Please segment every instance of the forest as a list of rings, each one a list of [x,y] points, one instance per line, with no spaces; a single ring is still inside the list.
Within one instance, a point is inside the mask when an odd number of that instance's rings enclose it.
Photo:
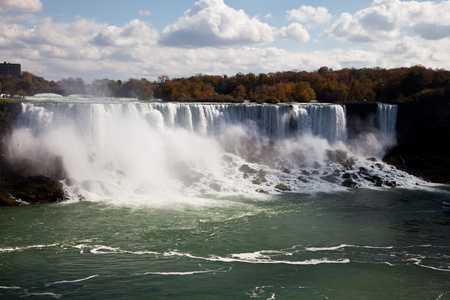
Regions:
[[[359,69],[347,68],[338,71],[324,66],[313,72],[301,71],[288,71],[256,75],[252,73],[245,74],[239,73],[232,76],[199,74],[186,78],[171,78],[166,75],[161,75],[154,81],[132,78],[124,82],[120,80],[103,79],[95,80],[87,85],[82,78],[69,78],[56,81],[49,81],[25,71],[21,77],[7,76],[0,76],[0,88],[1,94],[23,97],[46,92],[57,93],[62,95],[77,94],[97,96],[122,97],[130,97],[142,100],[161,99],[166,101],[225,102],[242,102],[246,100],[259,103],[304,102],[313,101],[331,103],[369,101],[392,103],[446,103],[450,98],[450,71],[442,69],[431,69],[419,65],[407,68],[384,69],[380,68],[363,68]]]

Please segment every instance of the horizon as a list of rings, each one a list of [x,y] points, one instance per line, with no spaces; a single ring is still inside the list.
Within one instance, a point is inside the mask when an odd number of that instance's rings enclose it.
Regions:
[[[64,2],[53,0],[31,0],[23,3],[7,0],[0,0],[0,19],[3,61],[21,64],[23,69],[37,76],[56,81],[66,78],[81,78],[86,82],[105,78],[124,81],[133,78],[156,81],[158,76],[167,75],[171,78],[181,78],[202,74],[228,76],[236,74],[283,72],[297,70],[311,72],[325,66],[335,70],[350,68],[376,68],[389,69],[419,65],[434,69],[450,69],[450,22],[446,16],[450,11],[450,0],[440,1],[402,1],[398,0],[348,1],[343,5],[330,0],[316,1],[300,1],[290,0],[277,3],[270,1],[205,0],[189,1],[173,0],[171,6],[157,1],[148,1],[144,4],[136,0],[128,0],[125,6],[121,1],[90,1]]]

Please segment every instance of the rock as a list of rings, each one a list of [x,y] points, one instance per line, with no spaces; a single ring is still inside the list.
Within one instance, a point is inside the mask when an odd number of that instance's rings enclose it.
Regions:
[[[397,185],[396,181],[389,181],[391,182],[387,181],[386,180],[385,185],[387,185],[389,187],[393,187],[391,188],[397,187]]]
[[[321,164],[319,162],[315,161],[313,165],[314,170],[315,169],[317,169],[321,168]]]
[[[274,187],[277,189],[281,191],[291,191],[291,189],[284,184],[280,183],[281,184],[278,184]]]
[[[286,174],[291,174],[291,171],[289,169],[285,168],[283,168],[282,172]]]
[[[364,178],[364,179],[373,183],[377,182],[371,177],[367,176],[366,176],[362,178]]]
[[[269,172],[265,171],[261,169],[258,171],[258,176],[261,178],[265,177]]]
[[[309,181],[304,178],[301,176],[300,175],[297,179],[302,182],[304,183],[308,183]]]
[[[205,176],[192,168],[187,162],[181,161],[173,165],[172,169],[173,169],[178,180],[182,182],[187,186],[188,186],[201,181],[200,180]]]
[[[339,150],[326,150],[326,153],[329,161],[337,163],[345,163],[347,156],[348,155],[346,151],[337,149]]]
[[[263,182],[259,179],[254,179],[252,182],[254,184],[259,185]]]
[[[303,169],[302,174],[306,176],[310,176],[311,174],[309,171],[305,170],[304,171]]]
[[[357,184],[351,179],[346,179],[342,184],[342,186],[350,188],[355,188]]]
[[[367,169],[363,167],[360,167],[359,172],[360,175],[369,175],[369,173]]]
[[[255,190],[260,193],[268,194],[269,192],[262,189],[258,189],[260,190]]]
[[[209,186],[211,189],[217,192],[220,192],[221,190],[221,186],[219,184],[215,183],[210,183]]]
[[[256,170],[252,168],[246,164],[242,165],[239,169],[239,171],[240,171],[244,173],[248,173],[253,174],[257,173],[257,170]]]
[[[356,163],[358,159],[355,157],[353,156],[349,158],[343,163],[341,164],[347,169],[352,169],[353,167]]]
[[[351,178],[351,174],[349,173],[344,173],[342,176],[343,179],[350,179]]]
[[[336,179],[335,175],[329,175],[321,177],[322,180],[332,183],[337,183],[337,177]]]

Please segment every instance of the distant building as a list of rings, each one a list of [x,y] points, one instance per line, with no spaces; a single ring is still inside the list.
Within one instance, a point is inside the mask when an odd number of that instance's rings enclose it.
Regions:
[[[22,75],[21,70],[21,66],[20,64],[16,64],[8,63],[4,62],[2,65],[0,62],[0,75],[7,75],[20,76]]]

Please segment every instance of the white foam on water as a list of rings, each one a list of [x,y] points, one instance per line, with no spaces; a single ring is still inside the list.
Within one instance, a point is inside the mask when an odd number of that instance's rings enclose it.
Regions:
[[[95,274],[87,277],[73,280],[63,280],[50,283],[45,284],[46,287],[53,285],[63,284],[67,284],[67,283],[71,284],[72,283],[76,283],[86,281],[100,276],[97,274]]]
[[[48,245],[32,245],[20,247],[1,248],[0,247],[0,252],[19,252],[32,249],[44,249],[59,246],[59,244],[50,244]]]
[[[166,256],[179,256],[202,260],[215,262],[232,263],[238,263],[261,264],[276,264],[299,265],[307,265],[330,264],[341,264],[350,263],[350,259],[333,259],[333,260],[326,258],[316,259],[312,259],[300,261],[293,261],[272,259],[271,256],[261,254],[264,251],[259,251],[251,253],[232,254],[228,257],[215,256],[205,257],[201,257],[192,255],[188,253],[181,253],[177,251],[172,251],[164,254]]]
[[[231,270],[231,268],[227,270],[226,270],[222,268],[218,268],[220,269],[209,270],[195,271],[175,272],[150,272],[131,274],[134,276],[151,275],[170,276],[188,276],[202,274],[214,273],[218,273],[227,272]]]

